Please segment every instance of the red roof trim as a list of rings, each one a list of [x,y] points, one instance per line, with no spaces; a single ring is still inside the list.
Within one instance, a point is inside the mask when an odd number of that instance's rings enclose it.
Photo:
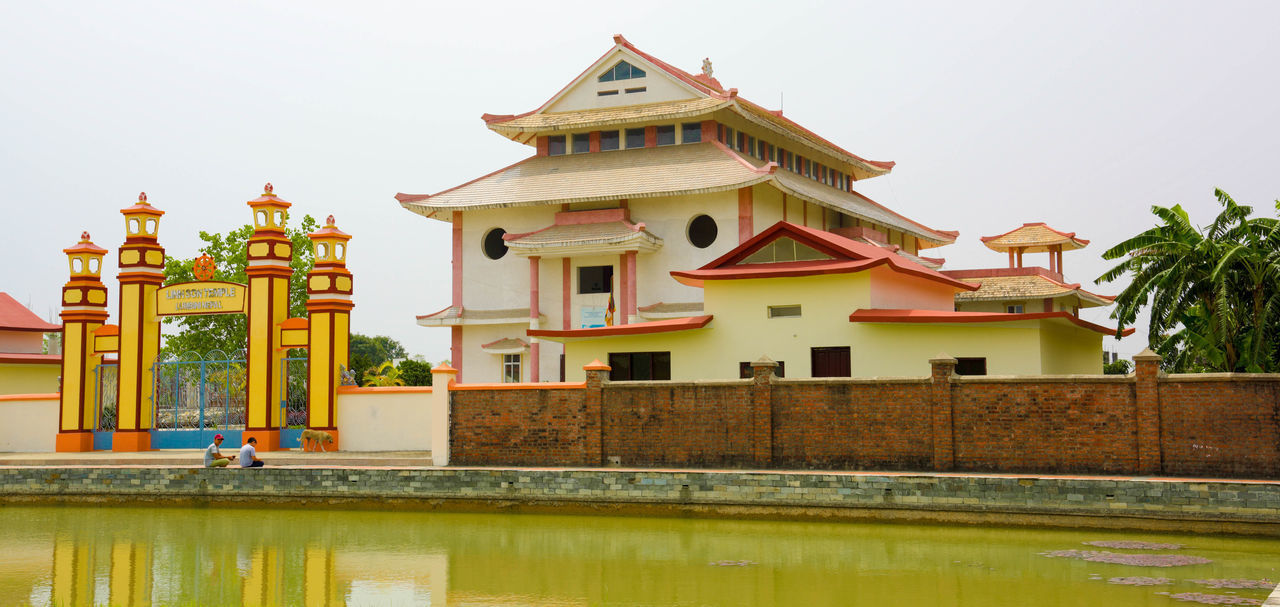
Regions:
[[[59,354],[14,353],[0,353],[0,364],[60,364],[63,357]]]
[[[806,261],[760,264],[749,264],[708,270],[676,271],[669,272],[677,281],[690,286],[701,287],[706,280],[762,279],[766,278],[797,277],[858,272],[886,263],[888,259],[869,259],[865,260],[828,260]]]
[[[53,324],[44,321],[7,293],[0,292],[0,331],[56,332],[61,330],[61,325]]]
[[[480,348],[487,348],[502,341],[509,339],[513,339],[521,344],[525,347],[529,347],[529,344],[523,340],[518,338],[500,338],[493,341],[483,344],[481,344]]]
[[[1063,232],[1049,226],[1044,222],[1025,223],[1019,227],[996,236],[980,237],[980,240],[984,243],[1006,236],[1026,227],[1040,226],[1063,237],[1079,242],[1082,246],[1087,244],[1091,241],[1077,238],[1075,232]]]
[[[456,306],[450,305],[445,308],[433,313],[428,314],[424,315],[418,315],[414,317],[417,319],[422,319],[434,317],[442,314],[446,312],[455,307]],[[459,313],[461,313],[461,307],[459,307]]]
[[[1061,318],[1086,329],[1113,336],[1117,333],[1115,329],[1089,322],[1064,311],[1015,314],[997,313],[898,309],[860,309],[849,315],[850,322],[917,323],[970,323],[1005,322]],[[1119,334],[1126,337],[1134,332],[1135,328],[1127,328]]]
[[[543,337],[576,338],[627,335],[641,335],[689,330],[703,328],[713,319],[712,315],[700,316],[603,327],[562,330],[527,330],[527,335],[535,337]]]

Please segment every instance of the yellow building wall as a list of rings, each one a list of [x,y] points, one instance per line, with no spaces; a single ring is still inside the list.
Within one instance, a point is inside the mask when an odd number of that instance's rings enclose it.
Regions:
[[[1043,374],[1099,374],[1103,373],[1101,357],[1105,335],[1097,332],[1083,329],[1071,324],[1065,320],[1042,321],[1044,326],[1042,334],[1042,357],[1045,362]]]
[[[53,393],[59,390],[59,377],[61,373],[61,368],[59,364],[0,364],[0,394],[38,394]]]
[[[944,354],[954,357],[986,357],[987,373],[993,375],[1033,375],[1042,373],[1039,321],[1022,321],[1015,326],[1003,326],[986,323],[957,324],[873,323],[852,323],[854,339],[851,355],[852,372],[855,377],[926,376],[930,374],[929,359]]]
[[[954,296],[959,291],[957,287],[896,272],[883,266],[871,268],[870,307],[878,309],[913,309],[947,311],[954,311]]]

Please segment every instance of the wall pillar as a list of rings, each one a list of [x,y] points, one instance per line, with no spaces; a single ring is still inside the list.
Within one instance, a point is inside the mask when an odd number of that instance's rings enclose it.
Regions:
[[[772,463],[773,430],[772,413],[772,383],[778,363],[763,355],[760,359],[751,363],[753,373],[752,396],[753,427],[752,432],[752,453],[754,465],[761,468],[769,467]]]
[[[463,213],[455,210],[452,215],[452,307],[456,309],[460,317],[463,307]],[[462,326],[456,325],[451,328],[451,363],[457,371],[460,379],[463,366],[463,351]]]
[[[334,217],[329,215],[323,228],[309,235],[313,243],[316,263],[307,280],[308,342],[308,429],[327,431],[334,439],[329,449],[340,449],[339,430],[336,426],[337,387],[341,384],[341,374],[349,365],[350,312],[353,307],[353,277],[345,265],[345,257],[351,236],[336,228]]]
[[[572,269],[571,259],[567,257],[562,259],[562,329],[567,330],[571,329],[572,319],[571,273]]]
[[[449,393],[457,378],[457,370],[447,364],[442,364],[432,368],[432,390],[429,401],[430,411],[431,454],[433,466],[448,466],[450,461],[450,433],[451,401]]]
[[[586,382],[583,405],[584,419],[583,464],[589,466],[601,466],[604,462],[602,434],[602,413],[603,385],[609,381],[607,377],[612,368],[596,359],[584,367]]]
[[[107,290],[100,279],[101,261],[107,250],[92,244],[88,232],[83,232],[79,244],[64,250],[68,257],[70,277],[62,290],[62,351],[59,426],[54,448],[59,452],[83,452],[92,450],[94,423],[96,415],[94,370],[101,360],[94,352],[93,331],[101,327],[109,317],[106,309]]]
[[[955,465],[953,427],[953,416],[951,382],[957,362],[956,359],[945,354],[939,354],[936,358],[930,359],[931,373],[930,403],[932,428],[934,471],[948,471],[954,469]]]
[[[1138,473],[1148,475],[1160,474],[1162,470],[1162,456],[1159,388],[1161,356],[1147,348],[1133,358],[1135,365],[1134,377],[1135,383],[1135,400],[1137,429]]]
[[[119,250],[119,309],[118,424],[112,440],[112,451],[131,452],[149,450],[152,415],[153,364],[160,349],[160,324],[156,312],[156,291],[163,284],[164,250],[157,242],[158,220],[165,213],[149,205],[144,192],[135,205],[120,211],[126,218],[126,240]]]
[[[753,195],[751,187],[738,188],[738,222],[739,242],[740,244],[751,238],[753,234]]]
[[[248,286],[247,317],[246,404],[246,426],[241,439],[257,438],[259,451],[271,451],[280,449],[279,432],[282,423],[280,406],[281,384],[281,362],[287,351],[282,345],[279,324],[288,318],[289,286],[291,275],[292,243],[285,234],[286,211],[292,204],[274,195],[272,185],[268,183],[262,196],[247,203],[253,210],[255,230],[246,245]]]
[[[624,324],[637,322],[637,251],[627,251],[624,255],[624,262],[626,269],[626,275],[628,279],[623,296],[623,316]]]
[[[1019,268],[1023,267],[1023,250],[1020,246],[1016,252],[1016,259],[1017,267]]]
[[[529,323],[530,329],[539,330],[539,296],[539,267],[540,257],[536,256],[529,257],[530,265],[530,318]],[[540,344],[538,339],[535,337],[530,339],[530,367],[529,382],[538,382],[540,377]]]

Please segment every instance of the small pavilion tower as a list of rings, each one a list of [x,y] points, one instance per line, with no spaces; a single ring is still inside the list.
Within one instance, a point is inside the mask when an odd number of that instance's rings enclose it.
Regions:
[[[1008,254],[1010,268],[1023,268],[1023,254],[1028,253],[1049,253],[1048,269],[1062,279],[1062,252],[1084,248],[1090,241],[1077,238],[1074,232],[1069,233],[1058,231],[1039,221],[1039,223],[1027,223],[1016,229],[998,236],[982,237],[981,241],[990,249]]]
[[[133,206],[120,210],[125,219],[126,240],[119,250],[119,309],[118,426],[112,440],[112,451],[144,451],[150,449],[150,430],[152,419],[152,404],[150,393],[153,385],[152,366],[160,348],[160,325],[156,312],[156,291],[163,284],[164,249],[158,245],[158,223],[164,212],[150,205],[144,191]]]
[[[308,370],[309,374],[308,387],[309,401],[308,428],[326,431],[334,435],[335,445],[339,442],[335,421],[335,401],[341,373],[349,363],[349,325],[350,311],[353,307],[352,296],[353,279],[345,264],[347,244],[351,236],[336,228],[334,217],[330,214],[323,228],[309,235],[314,244],[315,266],[308,276],[309,352]]]
[[[83,232],[79,243],[64,250],[68,257],[71,279],[63,286],[61,311],[63,340],[61,395],[59,413],[59,432],[56,439],[56,450],[60,452],[79,452],[92,450],[95,413],[95,387],[90,379],[100,359],[93,352],[92,332],[107,320],[107,289],[101,281],[102,260],[107,250],[91,243],[89,232]]]
[[[246,274],[248,278],[247,329],[247,374],[246,425],[243,439],[258,438],[258,449],[266,451],[279,449],[279,431],[282,422],[279,402],[281,386],[282,360],[288,351],[281,346],[281,333],[278,325],[288,318],[289,284],[291,275],[292,245],[285,233],[285,225],[291,204],[275,195],[272,184],[266,183],[263,195],[247,203],[253,211],[254,232],[247,242],[247,261]]]

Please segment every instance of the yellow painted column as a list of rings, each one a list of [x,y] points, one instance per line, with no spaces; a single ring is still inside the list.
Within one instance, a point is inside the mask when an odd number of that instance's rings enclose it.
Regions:
[[[341,374],[349,363],[350,312],[354,305],[352,301],[353,284],[352,275],[346,268],[345,261],[348,240],[352,237],[336,228],[334,218],[330,214],[323,229],[309,235],[313,243],[316,263],[314,269],[309,273],[307,286],[309,323],[308,377],[308,428],[328,432],[335,438],[331,448],[339,448],[339,430],[336,425],[336,390],[341,381]]]
[[[142,193],[135,205],[121,210],[125,218],[126,240],[119,250],[119,309],[118,425],[112,440],[112,451],[145,451],[150,449],[150,430],[152,423],[153,364],[160,350],[160,324],[156,312],[156,290],[163,284],[164,249],[158,245],[158,222],[164,212],[148,204],[146,194]]]
[[[78,244],[64,250],[68,257],[70,278],[62,290],[62,310],[60,314],[63,324],[62,382],[60,395],[59,426],[55,447],[58,452],[76,452],[91,451],[93,447],[93,427],[96,411],[95,400],[94,369],[100,362],[100,357],[94,353],[92,333],[108,319],[106,307],[107,291],[100,278],[102,259],[108,251],[91,243],[89,233],[84,231]]]
[[[253,210],[255,231],[247,243],[248,300],[247,305],[247,371],[246,424],[242,439],[257,438],[257,450],[268,451],[281,449],[279,435],[282,422],[280,408],[282,361],[288,351],[281,346],[280,323],[288,318],[289,281],[291,276],[292,245],[285,233],[287,210],[292,204],[274,195],[272,185],[268,183],[262,196],[247,203]]]

